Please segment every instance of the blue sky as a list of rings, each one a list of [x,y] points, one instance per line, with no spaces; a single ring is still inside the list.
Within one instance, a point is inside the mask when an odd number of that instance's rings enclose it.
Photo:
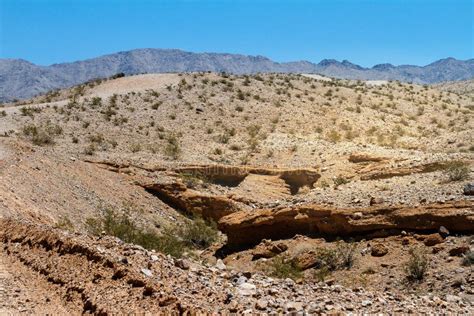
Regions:
[[[435,60],[449,56],[461,59],[474,58],[473,30],[474,10],[473,0],[285,0],[208,0],[166,1],[154,0],[0,0],[0,58],[21,58],[43,65],[89,58],[109,53],[137,48],[175,48],[198,52],[227,52],[266,56],[278,61],[308,60],[316,63],[325,58],[346,59],[364,66],[371,66],[378,63],[409,64],[425,65]]]

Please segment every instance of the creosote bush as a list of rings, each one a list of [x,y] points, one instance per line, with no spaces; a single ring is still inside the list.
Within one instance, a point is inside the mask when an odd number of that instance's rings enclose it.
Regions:
[[[54,125],[50,124],[42,125],[38,126],[34,124],[28,124],[23,127],[23,135],[30,139],[32,143],[39,146],[50,145],[54,144],[54,138],[58,135],[62,134],[63,130],[59,125]]]
[[[164,154],[174,159],[178,159],[181,153],[181,150],[179,141],[178,137],[174,135],[171,135],[167,137],[167,143],[164,149]]]
[[[424,277],[426,273],[428,266],[428,259],[425,253],[418,249],[412,248],[409,253],[410,255],[409,261],[406,264],[406,271],[408,279],[414,281],[421,281]]]
[[[470,266],[474,265],[474,251],[467,251],[464,255],[462,263],[465,266]]]
[[[465,163],[461,161],[452,161],[447,164],[445,168],[444,173],[449,181],[459,181],[466,180],[469,176],[470,170],[469,166]]]
[[[329,271],[333,271],[343,269],[349,269],[353,266],[355,259],[356,245],[353,243],[338,242],[335,249],[320,249],[317,254],[319,260],[319,264],[320,269],[326,269]]]
[[[86,221],[86,227],[91,234],[98,235],[105,234],[117,237],[125,242],[139,245],[149,250],[154,250],[177,257],[180,257],[188,249],[203,249],[208,247],[218,239],[218,232],[215,223],[207,221],[201,218],[190,219],[181,227],[173,229],[163,229],[160,235],[150,230],[146,230],[136,224],[132,219],[130,215],[130,208],[120,215],[109,208],[102,209],[102,215],[95,218],[88,218]]]
[[[277,256],[270,262],[269,266],[270,272],[269,270],[270,275],[274,277],[283,279],[287,278],[296,279],[300,278],[302,275],[302,271],[297,265],[294,260],[291,260],[283,256]]]

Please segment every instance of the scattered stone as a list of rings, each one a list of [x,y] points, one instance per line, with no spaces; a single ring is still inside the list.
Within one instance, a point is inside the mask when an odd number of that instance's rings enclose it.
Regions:
[[[440,226],[439,230],[439,234],[444,238],[448,237],[450,233],[448,229],[446,227],[442,226]]]
[[[362,306],[364,307],[372,305],[372,301],[370,300],[363,300],[361,303]]]
[[[405,236],[402,240],[402,245],[403,245],[405,246],[410,244],[410,238],[406,237]]]
[[[218,259],[215,266],[220,270],[225,270],[227,268],[223,261],[220,259]]]
[[[465,285],[466,281],[464,277],[463,276],[459,276],[455,278],[452,284],[453,287],[461,287],[464,283]]]
[[[361,219],[363,217],[363,213],[361,212],[355,212],[352,216],[353,219],[356,220]]]
[[[449,255],[452,256],[461,256],[468,251],[469,251],[469,246],[465,245],[460,246],[456,247],[455,247],[449,250]]]
[[[263,240],[253,251],[253,255],[252,260],[257,260],[261,258],[271,258],[287,250],[288,246],[284,243],[280,242],[275,243],[268,240]]]
[[[306,270],[317,266],[320,262],[320,260],[316,253],[316,252],[311,250],[311,251],[304,252],[298,255],[293,259],[296,264],[296,266],[302,270]]]
[[[371,197],[370,200],[369,204],[372,206],[373,205],[382,204],[384,203],[384,199],[379,197]]]
[[[285,309],[288,311],[299,311],[303,310],[303,303],[299,302],[288,302],[287,304],[286,302]]]
[[[380,257],[385,256],[388,252],[388,248],[383,245],[384,244],[378,243],[371,247],[371,255],[375,257]]]
[[[256,286],[253,284],[247,282],[240,284],[238,287],[238,293],[243,296],[252,296],[256,294]]]
[[[446,294],[446,301],[449,302],[454,303],[460,301],[460,297],[455,295],[448,294],[447,296]]]
[[[179,259],[175,260],[175,266],[184,270],[188,270],[190,267],[188,262],[184,259]]]
[[[141,271],[144,275],[148,277],[152,277],[153,275],[152,271],[148,269],[144,268],[142,268]]]
[[[437,234],[432,234],[425,237],[424,240],[424,244],[427,246],[433,246],[438,244],[443,243],[444,239],[442,238],[440,234],[436,233]]]
[[[258,301],[257,299],[256,306],[255,304],[256,309],[261,310],[265,310],[268,306],[268,301],[263,299],[259,299]]]

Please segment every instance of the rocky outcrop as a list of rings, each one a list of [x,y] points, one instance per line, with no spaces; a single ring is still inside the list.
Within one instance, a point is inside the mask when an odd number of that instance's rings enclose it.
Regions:
[[[286,251],[288,248],[288,246],[281,242],[273,242],[269,240],[263,240],[252,252],[252,260],[257,260],[261,258],[271,258],[281,253]]]
[[[367,153],[353,153],[348,157],[349,162],[356,163],[376,162],[388,161],[390,158],[375,155]]]
[[[219,222],[219,229],[227,234],[229,246],[238,248],[257,244],[263,239],[270,239],[274,240],[290,238],[298,234],[313,236],[341,237],[350,236],[385,236],[398,233],[402,230],[411,231],[437,231],[441,225],[453,232],[474,233],[474,201],[460,201],[450,203],[422,205],[416,207],[398,206],[374,206],[366,208],[350,209],[341,209],[312,204],[272,209],[262,209],[254,211],[243,211],[234,213],[224,217]],[[356,212],[360,216],[355,216]]]
[[[181,173],[197,175],[204,177],[215,183],[228,186],[238,186],[249,174],[271,176],[277,176],[285,181],[293,194],[298,192],[299,188],[306,186],[312,187],[316,181],[320,178],[320,174],[315,169],[280,169],[264,168],[244,166],[210,165],[199,165],[197,166],[188,166],[175,169],[176,172]]]
[[[446,168],[447,163],[443,162],[434,162],[430,163],[422,164],[414,166],[392,167],[388,167],[384,164],[376,165],[365,168],[358,171],[361,180],[369,180],[388,179],[388,178],[405,176],[418,173],[425,173],[438,171]]]
[[[174,208],[190,214],[196,215],[212,219],[216,221],[224,216],[239,210],[236,204],[230,199],[224,196],[216,196],[203,193],[187,188],[184,184],[177,182],[171,183],[161,183],[143,184],[142,186],[147,190],[155,195],[167,204]]]

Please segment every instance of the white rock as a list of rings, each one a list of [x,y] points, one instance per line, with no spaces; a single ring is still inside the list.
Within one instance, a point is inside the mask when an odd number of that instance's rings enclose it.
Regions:
[[[152,277],[153,275],[152,271],[148,269],[144,268],[142,268],[141,271],[144,275],[148,277]]]
[[[225,270],[226,268],[226,266],[221,259],[218,259],[215,266],[220,270]]]
[[[238,286],[238,292],[240,295],[247,296],[251,296],[255,294],[256,294],[256,286],[253,284],[249,283],[245,282],[247,283],[243,283]]]

